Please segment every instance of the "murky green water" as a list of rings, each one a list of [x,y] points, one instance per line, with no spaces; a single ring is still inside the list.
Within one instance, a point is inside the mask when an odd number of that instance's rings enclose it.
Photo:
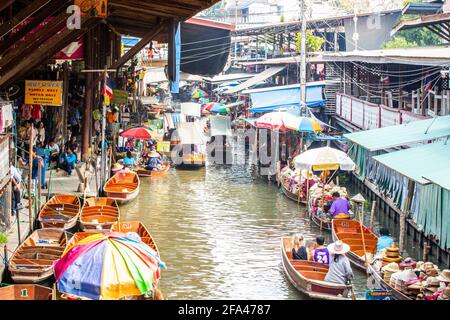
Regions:
[[[169,268],[162,271],[161,288],[166,297],[170,299],[306,299],[290,283],[285,276],[281,263],[280,246],[280,237],[301,232],[307,240],[314,240],[321,230],[308,218],[305,208],[286,198],[274,184],[254,177],[250,167],[245,165],[223,166],[209,165],[198,171],[184,171],[173,169],[167,176],[155,178],[142,178],[140,196],[133,202],[123,207],[121,211],[123,219],[140,220],[147,225],[160,250],[161,256]],[[366,287],[366,277],[364,273],[354,270],[356,277],[354,284],[357,297],[362,297]],[[331,234],[323,232],[329,242]]]

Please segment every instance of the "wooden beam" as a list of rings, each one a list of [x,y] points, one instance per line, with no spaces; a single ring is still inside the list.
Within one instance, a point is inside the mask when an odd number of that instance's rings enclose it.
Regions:
[[[433,25],[426,25],[425,27],[429,30],[437,35],[447,41],[450,41],[450,38],[444,33],[440,29]]]
[[[11,5],[12,4],[13,4],[15,0],[3,0],[1,4],[0,2],[0,12],[1,12]]]
[[[117,10],[117,15],[121,16],[125,16],[127,11],[131,11],[138,12],[145,15],[161,16],[170,17],[181,17],[188,16],[192,15],[192,9],[179,7],[171,7],[167,5],[160,5],[152,3],[147,3],[144,5],[139,5],[139,2],[122,2],[118,1],[120,2],[111,3],[109,7],[119,9],[121,10]],[[111,11],[114,16],[116,13],[115,11]]]
[[[23,37],[37,26],[49,16],[54,15],[63,7],[73,2],[70,0],[54,0],[45,9],[40,11],[35,15],[33,16],[33,20],[22,28],[16,33],[11,35],[5,40],[0,45],[0,53],[2,53],[8,49],[12,46]]]
[[[138,53],[164,29],[167,25],[167,20],[163,20],[151,30],[144,35],[141,40],[126,53],[117,61],[108,66],[107,69],[118,69],[124,64],[132,58]],[[100,74],[95,80],[92,85],[96,86],[102,78],[104,76]]]
[[[49,3],[52,1],[50,0],[38,0],[34,1],[28,6],[21,11],[9,21],[4,23],[0,27],[0,38],[11,31],[14,28],[24,20],[32,15],[44,7]]]
[[[69,44],[77,39],[86,32],[100,22],[100,19],[93,17],[81,17],[81,29],[71,30],[67,29],[55,35],[45,44],[29,53],[26,58],[20,61],[10,70],[0,78],[0,88],[4,88],[26,75],[35,68],[49,59]]]
[[[45,26],[40,30],[34,34],[29,37],[26,41],[21,44],[16,48],[9,50],[0,60],[0,65],[1,73],[4,73],[7,65],[11,63],[15,64],[19,60],[27,55],[38,45],[42,44],[63,29],[70,14],[63,12],[53,19]]]

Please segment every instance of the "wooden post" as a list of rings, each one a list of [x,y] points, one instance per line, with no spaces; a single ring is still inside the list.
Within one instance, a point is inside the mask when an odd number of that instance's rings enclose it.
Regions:
[[[63,146],[66,141],[67,133],[67,121],[68,103],[69,81],[69,73],[68,66],[65,62],[63,65],[63,107],[61,121],[62,119],[62,132],[63,140],[62,142]]]
[[[41,160],[38,160],[38,181],[36,186],[37,190],[35,212],[35,216],[37,216],[39,209],[40,211],[41,205],[41,189],[42,173],[42,169],[40,166]],[[44,165],[45,167],[45,162]]]
[[[29,166],[28,187],[28,191],[29,205],[28,203],[29,209],[29,222],[30,234],[33,230],[33,218],[34,220],[33,214],[33,210],[32,205],[33,201],[32,196],[32,174],[33,154],[33,136],[34,130],[35,129],[31,128],[31,133],[29,143]]]
[[[425,241],[423,243],[423,260],[424,262],[428,261],[429,251],[429,243],[428,236]]]
[[[373,230],[374,217],[376,205],[377,205],[377,201],[376,200],[372,202],[372,206],[370,216],[370,223],[369,225],[371,230]]]

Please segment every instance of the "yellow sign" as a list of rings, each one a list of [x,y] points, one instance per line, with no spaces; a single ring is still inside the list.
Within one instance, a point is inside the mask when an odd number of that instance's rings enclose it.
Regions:
[[[40,105],[61,106],[62,104],[63,81],[53,81],[31,80],[25,80],[25,104],[36,105]]]
[[[157,151],[160,152],[170,152],[170,141],[162,141],[157,144]]]
[[[75,0],[74,4],[80,7],[81,15],[84,16],[89,16],[105,18],[107,17],[107,13],[108,1],[106,0]]]

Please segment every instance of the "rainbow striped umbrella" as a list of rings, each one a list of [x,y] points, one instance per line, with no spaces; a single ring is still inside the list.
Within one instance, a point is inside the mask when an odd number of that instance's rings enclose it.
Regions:
[[[198,88],[195,88],[192,93],[192,98],[198,99],[201,98],[207,98],[208,96],[208,94],[204,91]]]
[[[256,120],[255,123],[256,127],[261,128],[269,129],[278,131],[279,130],[283,131],[288,129],[306,133],[315,133],[323,131],[319,122],[313,118],[296,116],[290,113],[286,112],[271,112],[265,114]]]
[[[155,250],[144,244],[136,233],[126,233],[111,232],[102,234],[94,234],[83,239],[66,249],[61,258],[54,263],[54,272],[59,292],[97,300],[102,299],[120,299],[127,296],[139,296],[156,289],[160,275],[160,268],[165,268],[165,264],[160,260]]]

